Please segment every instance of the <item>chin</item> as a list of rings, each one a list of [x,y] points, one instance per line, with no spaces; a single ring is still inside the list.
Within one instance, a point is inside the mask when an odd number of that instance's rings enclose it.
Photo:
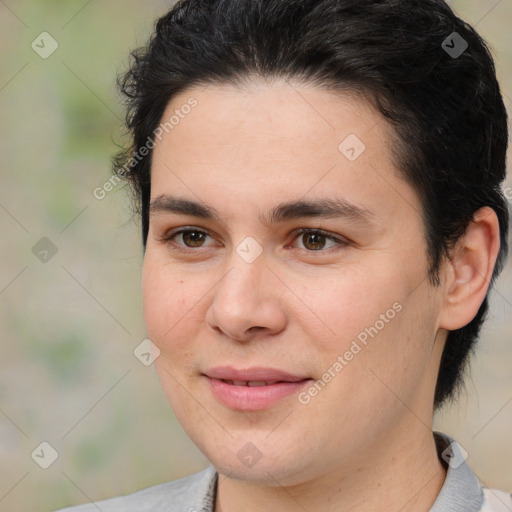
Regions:
[[[312,461],[304,459],[304,450],[297,450],[297,441],[291,447],[281,438],[276,437],[272,443],[264,440],[268,433],[255,433],[253,437],[247,433],[241,436],[235,436],[234,440],[228,436],[225,445],[217,444],[203,447],[196,444],[219,473],[233,479],[272,487],[280,485],[292,486],[302,483],[315,476]],[[254,438],[254,442],[247,439]]]

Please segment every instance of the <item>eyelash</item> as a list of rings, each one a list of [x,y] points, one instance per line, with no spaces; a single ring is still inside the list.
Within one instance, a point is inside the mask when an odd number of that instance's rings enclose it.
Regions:
[[[305,251],[310,254],[318,253],[323,254],[329,252],[333,249],[335,250],[345,246],[350,245],[348,241],[334,236],[323,230],[316,228],[298,228],[292,232],[294,242],[300,235],[307,233],[315,234],[323,236],[325,239],[333,241],[337,243],[338,247],[333,247],[326,249],[313,250],[298,248],[302,251]],[[186,253],[197,252],[198,249],[205,249],[202,247],[192,248],[176,244],[173,239],[180,234],[191,232],[200,233],[211,237],[208,232],[197,228],[188,227],[169,231],[158,240],[163,243],[168,242],[172,242],[176,245],[172,248],[175,250]]]

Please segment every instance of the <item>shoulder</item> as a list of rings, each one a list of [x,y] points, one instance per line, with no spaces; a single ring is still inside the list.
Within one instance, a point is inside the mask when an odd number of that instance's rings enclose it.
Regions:
[[[512,495],[506,492],[500,490],[485,488],[483,490],[484,498],[484,502],[480,512],[509,512],[512,508]]]
[[[212,465],[205,470],[177,480],[147,488],[132,494],[60,510],[57,512],[95,512],[99,509],[103,512],[155,512],[162,511],[171,512],[175,510],[185,512],[193,512],[211,511],[217,478],[217,474]]]

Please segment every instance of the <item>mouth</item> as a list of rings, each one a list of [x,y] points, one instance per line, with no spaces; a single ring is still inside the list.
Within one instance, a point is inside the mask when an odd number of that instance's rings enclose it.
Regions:
[[[273,385],[278,383],[285,382],[287,381],[237,381],[226,379],[220,379],[225,383],[231,385],[237,386],[258,387]]]
[[[209,370],[202,375],[208,379],[210,389],[215,399],[228,408],[241,411],[256,411],[266,409],[288,397],[297,393],[313,379],[309,377],[294,375],[284,371],[271,368],[255,367],[244,370],[237,369],[230,367],[216,367]]]

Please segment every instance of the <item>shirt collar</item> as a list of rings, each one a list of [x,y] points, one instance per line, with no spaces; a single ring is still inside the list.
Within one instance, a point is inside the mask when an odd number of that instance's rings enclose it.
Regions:
[[[429,512],[443,512],[447,510],[451,512],[477,512],[481,510],[484,498],[482,486],[474,474],[465,461],[467,454],[455,440],[445,434],[438,432],[434,432],[434,436],[436,443],[439,459],[445,463],[447,471],[445,481],[437,498]]]

